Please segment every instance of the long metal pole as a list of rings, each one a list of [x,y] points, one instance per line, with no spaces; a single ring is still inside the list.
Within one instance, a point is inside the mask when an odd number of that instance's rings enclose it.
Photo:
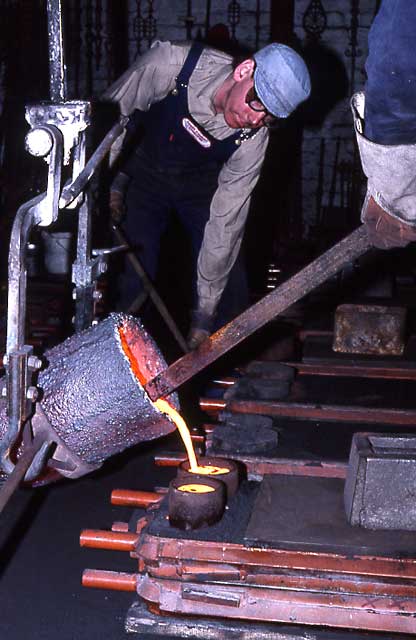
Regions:
[[[167,395],[267,323],[318,286],[334,275],[346,265],[368,251],[371,247],[365,227],[362,225],[337,244],[243,313],[202,342],[196,350],[182,357],[146,384],[144,388],[152,401]]]
[[[37,454],[43,447],[44,450],[52,444],[44,439],[43,435],[38,437],[35,437],[31,444],[26,448],[16,464],[12,472],[2,486],[0,492],[0,513],[1,513],[18,487]]]
[[[48,31],[49,49],[49,65],[50,87],[50,97],[52,102],[64,102],[66,99],[66,84],[62,27],[62,11],[61,0],[47,0]]]

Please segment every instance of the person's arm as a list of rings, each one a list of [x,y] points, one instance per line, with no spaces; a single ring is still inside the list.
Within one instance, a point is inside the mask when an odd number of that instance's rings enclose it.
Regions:
[[[156,41],[148,51],[138,57],[131,67],[106,90],[101,99],[117,103],[122,116],[130,116],[135,110],[148,111],[152,104],[161,100],[173,89],[178,69],[178,53],[169,42],[162,42]],[[116,139],[113,144],[110,153],[110,167],[114,164],[121,151],[125,132]]]
[[[198,262],[197,286],[198,300],[197,308],[193,313],[190,335],[191,348],[205,337],[211,333],[217,307],[240,248],[250,203],[250,197],[259,177],[269,136],[266,131],[259,131],[257,135],[242,144],[239,150],[234,153],[219,173],[218,186],[211,203],[209,220],[206,225]],[[197,334],[196,344],[192,344],[192,338]]]
[[[364,114],[365,104],[365,98],[364,93],[358,93],[353,96],[351,103],[354,119],[354,123],[363,171],[367,178],[367,194],[362,208],[361,219],[366,226],[368,235],[373,245],[378,248],[387,249],[405,246],[416,239],[416,144],[380,144],[371,140],[366,137]]]
[[[131,177],[121,171],[117,173],[117,174],[110,187],[110,191],[109,206],[111,218],[114,224],[118,225],[121,223],[125,213],[125,205],[124,201],[127,188]]]

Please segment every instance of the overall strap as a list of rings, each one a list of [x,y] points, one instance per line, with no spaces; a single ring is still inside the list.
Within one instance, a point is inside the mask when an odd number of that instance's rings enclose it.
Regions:
[[[189,79],[193,72],[196,66],[204,48],[203,43],[195,41],[192,45],[188,53],[187,57],[181,70],[177,78],[177,84],[178,90],[182,86],[187,86]]]
[[[196,40],[191,46],[183,66],[176,80],[176,88],[173,92],[177,94],[180,90],[182,92],[187,90],[189,79],[193,72],[204,49],[204,44]],[[239,129],[222,141],[217,141],[218,145],[223,146],[230,145],[230,153],[246,140],[250,139],[256,132],[256,130],[243,130]],[[212,140],[214,140],[211,135],[206,132],[204,133]]]

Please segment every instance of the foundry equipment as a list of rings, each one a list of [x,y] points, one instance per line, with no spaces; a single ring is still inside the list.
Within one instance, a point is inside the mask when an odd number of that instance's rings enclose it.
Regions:
[[[416,614],[414,542],[415,510],[406,482],[390,483],[387,512],[378,485],[386,469],[408,480],[407,462],[416,457],[405,436],[389,437],[364,432],[354,436],[349,466],[340,462],[252,459],[244,453],[232,462],[209,450],[192,470],[192,460],[177,459],[178,473],[167,488],[160,487],[153,492],[114,490],[112,503],[147,509],[127,522],[114,523],[111,531],[87,530],[80,535],[84,547],[128,551],[138,566],[134,573],[85,570],[83,585],[136,592],[156,613],[193,615],[210,638],[236,632],[236,627],[220,626],[234,619],[240,632],[261,638],[264,629],[244,628],[244,623],[279,622],[407,633],[413,631]],[[48,161],[47,190],[18,209],[10,241],[7,346],[3,362],[7,374],[0,382],[0,467],[8,477],[0,493],[0,511],[22,480],[48,482],[58,477],[77,478],[97,469],[107,459],[129,447],[172,432],[175,427],[163,406],[178,410],[177,388],[371,248],[365,230],[362,226],[205,341],[168,367],[158,348],[139,320],[125,314],[114,314],[95,324],[94,305],[98,298],[97,277],[106,271],[108,257],[114,249],[92,252],[88,183],[126,122],[118,121],[86,163],[86,131],[90,123],[90,103],[66,101],[60,0],[47,0],[51,61],[51,102],[27,107],[26,116],[31,128],[25,141],[29,152]],[[75,334],[37,358],[25,340],[26,288],[26,246],[32,227],[50,225],[64,208],[77,209],[79,222],[76,260],[72,270],[75,304]],[[201,399],[202,408],[230,411],[239,432],[254,430],[243,418],[255,415],[257,440],[262,434],[264,453],[276,446],[277,436],[262,413],[267,403],[268,415],[304,416],[326,421],[347,414],[351,422],[386,422],[400,425],[414,423],[414,417],[402,411],[267,401],[268,384],[258,384],[259,368],[251,364],[252,382],[234,381],[234,390],[221,400]],[[343,307],[336,342],[337,350],[363,348],[363,332],[359,330],[359,344],[349,341],[346,326],[358,321],[357,308]],[[364,337],[385,332],[374,308],[360,308],[368,327]],[[397,502],[408,506],[393,542],[384,531],[368,532],[383,517],[382,528],[397,528]],[[127,627],[131,632],[142,615],[146,631],[150,622],[135,603]],[[237,391],[259,390],[264,394],[259,402],[240,398]],[[402,328],[403,314],[389,308],[391,326]],[[387,354],[401,353],[401,341],[383,342]],[[61,188],[62,166],[71,166],[72,178]],[[292,381],[290,367],[282,367],[282,387]],[[214,630],[206,617],[223,619]],[[221,427],[216,442],[220,444],[227,427]],[[116,229],[116,236],[123,246],[125,238]],[[360,375],[360,366],[352,366],[353,375]],[[308,530],[306,543],[300,526]]]
[[[6,353],[3,360],[7,376],[1,381],[2,408],[0,414],[0,467],[9,478],[2,490],[0,508],[5,504],[20,480],[31,481],[38,477],[48,460],[48,468],[68,477],[79,477],[100,465],[104,460],[127,447],[169,432],[173,429],[173,423],[155,408],[154,401],[168,397],[175,406],[178,400],[169,398],[174,390],[302,297],[370,249],[365,228],[361,227],[205,341],[196,351],[187,354],[168,367],[153,342],[138,321],[124,316],[112,316],[97,326],[93,325],[95,301],[100,297],[96,279],[107,270],[108,256],[119,247],[91,252],[91,222],[88,186],[90,180],[125,125],[124,117],[115,124],[86,163],[86,131],[91,121],[91,106],[87,101],[66,101],[65,68],[63,56],[61,9],[60,0],[47,0],[50,64],[50,87],[51,101],[27,106],[26,118],[31,128],[26,137],[26,147],[31,154],[45,158],[48,164],[47,190],[21,206],[16,215],[10,240],[7,333]],[[45,354],[46,363],[33,354],[33,348],[25,343],[26,289],[26,247],[30,232],[36,226],[45,227],[57,220],[60,209],[76,209],[78,213],[77,253],[72,271],[75,305],[74,336]],[[61,189],[62,167],[71,166],[72,178]],[[104,357],[107,348],[114,364],[109,370]],[[121,411],[125,394],[129,395],[129,400]],[[134,369],[138,362],[141,376]]]

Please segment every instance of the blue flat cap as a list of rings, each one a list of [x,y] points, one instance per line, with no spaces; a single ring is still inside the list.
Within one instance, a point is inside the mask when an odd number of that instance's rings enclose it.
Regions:
[[[295,110],[298,105],[309,97],[311,89],[310,77],[306,65],[301,56],[288,46],[278,43],[271,43],[254,54],[256,65],[254,73],[254,86],[257,94],[262,103],[271,114],[281,118],[286,118]]]

